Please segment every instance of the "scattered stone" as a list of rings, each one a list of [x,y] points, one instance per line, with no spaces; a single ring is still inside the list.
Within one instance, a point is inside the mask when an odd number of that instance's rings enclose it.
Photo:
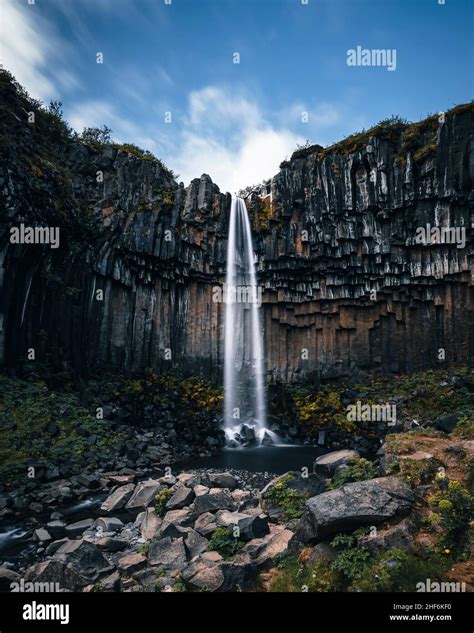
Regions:
[[[210,482],[211,486],[215,488],[227,488],[233,490],[237,488],[239,484],[237,479],[229,473],[210,473],[208,477]]]
[[[159,481],[155,480],[148,480],[137,485],[133,494],[125,506],[127,510],[131,510],[145,508],[153,503],[156,495],[162,487]]]
[[[196,520],[194,524],[194,529],[202,535],[206,536],[214,532],[217,528],[216,517],[214,514],[207,512],[200,515]]]
[[[115,517],[101,517],[96,520],[95,525],[96,528],[105,532],[115,532],[123,528],[124,526],[123,522],[119,518]]]
[[[217,526],[227,527],[232,529],[236,527],[238,528],[241,540],[247,541],[255,538],[259,538],[269,533],[268,518],[263,514],[256,516],[254,516],[237,512],[230,512],[225,510],[217,513]]]
[[[140,530],[141,536],[147,541],[153,540],[156,536],[162,524],[162,520],[156,513],[153,508],[147,508],[145,515],[142,522],[141,521]]]
[[[195,497],[194,491],[191,489],[183,485],[178,487],[172,496],[166,504],[166,508],[169,510],[181,509],[191,504]]]
[[[225,489],[211,488],[208,493],[197,496],[194,501],[194,509],[199,514],[206,512],[224,509],[229,510],[235,510],[235,504],[229,492]]]
[[[79,521],[72,524],[66,525],[65,530],[68,537],[80,536],[87,530],[92,527],[94,523],[94,519],[85,519],[80,521]]]
[[[47,530],[43,528],[39,528],[34,531],[32,538],[33,541],[39,543],[44,543],[52,540],[51,536]]]
[[[121,551],[127,548],[129,544],[127,540],[119,538],[107,536],[108,537],[103,537],[95,541],[96,546],[100,549],[104,551],[111,552]]]
[[[157,565],[161,568],[172,571],[180,571],[186,567],[186,552],[183,538],[170,539],[170,536],[151,542],[148,554],[148,560],[151,565]]]
[[[107,513],[111,513],[123,508],[131,496],[135,487],[134,484],[126,484],[128,485],[121,486],[111,493],[101,505],[101,510]]]
[[[185,534],[184,538],[184,542],[187,553],[189,559],[191,559],[198,555],[202,553],[206,550],[208,546],[208,542],[206,538],[200,534],[196,530],[191,529]]]
[[[326,477],[331,477],[339,467],[347,465],[354,459],[359,457],[359,453],[354,450],[342,450],[338,451],[334,451],[321,456],[316,459],[314,463],[313,470],[314,473],[322,475]]]
[[[141,554],[136,553],[127,555],[119,559],[117,564],[120,570],[127,575],[131,575],[136,572],[142,569],[146,566],[146,558]]]

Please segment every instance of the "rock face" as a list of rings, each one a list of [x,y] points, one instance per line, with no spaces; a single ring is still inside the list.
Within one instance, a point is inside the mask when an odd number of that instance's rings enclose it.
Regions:
[[[263,289],[262,321],[265,327],[265,360],[268,380],[292,381],[344,374],[357,368],[380,368],[386,371],[411,371],[439,365],[438,350],[444,348],[447,364],[467,363],[473,355],[474,340],[468,329],[469,255],[472,251],[469,211],[474,171],[472,136],[474,116],[472,107],[464,107],[420,127],[419,136],[423,151],[413,152],[402,131],[390,137],[371,137],[357,147],[325,150],[317,146],[295,153],[265,188],[249,199],[258,256],[258,277]],[[224,304],[216,299],[215,290],[224,283],[230,194],[223,194],[205,173],[185,189],[159,161],[146,159],[113,146],[88,146],[71,139],[56,143],[56,170],[47,167],[49,163],[32,164],[30,157],[44,154],[23,113],[27,110],[12,87],[8,104],[18,116],[10,117],[5,160],[0,167],[0,208],[5,209],[0,232],[1,297],[0,364],[17,365],[25,360],[28,348],[35,348],[37,358],[85,372],[103,366],[136,371],[151,366],[163,371],[177,364],[189,370],[221,377],[223,355]],[[9,243],[10,225],[36,223],[61,227],[60,248]],[[454,245],[416,243],[416,229],[428,225],[466,228],[465,248]],[[309,350],[303,361],[301,349]]]
[[[308,542],[314,540],[323,540],[326,536],[342,531],[364,525],[376,525],[394,517],[406,515],[410,510],[414,500],[413,492],[405,483],[395,477],[386,477],[347,484],[337,489],[326,492],[310,499],[306,503],[305,512],[301,520],[296,534],[297,538],[303,542]]]

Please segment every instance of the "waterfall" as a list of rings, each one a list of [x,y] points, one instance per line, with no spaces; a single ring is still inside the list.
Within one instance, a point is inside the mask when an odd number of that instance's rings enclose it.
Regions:
[[[228,236],[226,281],[224,291],[225,313],[224,376],[224,419],[226,436],[229,446],[250,445],[258,442],[265,445],[273,443],[274,434],[267,429],[265,400],[262,335],[260,322],[261,290],[257,285],[250,222],[245,203],[241,198],[232,197]]]

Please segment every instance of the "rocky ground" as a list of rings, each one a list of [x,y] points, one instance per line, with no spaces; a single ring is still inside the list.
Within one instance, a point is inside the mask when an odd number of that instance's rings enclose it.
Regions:
[[[326,450],[309,469],[279,475],[238,470],[194,469],[182,463],[189,455],[208,456],[222,445],[218,420],[208,415],[220,405],[219,394],[197,380],[158,376],[122,382],[107,389],[90,381],[80,400],[64,388],[57,391],[37,380],[33,383],[1,376],[3,425],[0,435],[1,472],[0,497],[0,590],[10,591],[13,583],[52,582],[65,591],[414,591],[425,580],[459,583],[466,591],[473,587],[472,543],[474,439],[471,374],[466,368],[448,372],[433,372],[389,381],[367,382],[364,386],[324,388],[315,393],[302,389],[281,399],[282,429],[298,427],[298,436],[314,444],[322,429],[326,432]],[[374,402],[396,401],[400,414],[395,425],[380,430],[378,425],[348,426],[344,411],[351,399]],[[104,420],[93,416],[99,391],[103,396]],[[273,408],[272,419],[278,419],[278,408]]]
[[[25,556],[14,563],[4,562],[0,569],[1,589],[9,591],[12,583],[54,582],[63,591],[176,591],[321,590],[304,579],[310,570],[332,569],[337,581],[322,590],[336,590],[347,571],[344,567],[354,552],[366,552],[374,562],[390,552],[395,566],[407,563],[396,559],[404,554],[422,565],[411,581],[427,576],[423,561],[431,561],[431,576],[465,582],[469,591],[472,587],[472,568],[468,566],[470,550],[467,535],[472,499],[463,485],[468,474],[464,465],[474,458],[474,442],[434,430],[393,434],[381,448],[376,461],[361,459],[356,451],[336,451],[316,458],[313,473],[291,472],[274,478],[270,473],[221,472],[197,471],[166,474],[138,481],[139,472],[127,468],[110,472],[91,472],[45,485],[28,506],[30,513],[37,509],[38,519],[29,518],[23,526],[29,530],[30,543]],[[443,522],[443,503],[433,502],[441,472],[445,495],[454,480],[464,490],[450,518],[465,545],[462,551],[436,553],[440,533],[448,539],[449,530]],[[70,519],[57,500],[78,498],[92,492],[99,501],[84,519]],[[347,569],[360,565],[365,590],[378,590],[377,580],[367,586],[371,570],[365,558],[353,560]],[[1,497],[3,518],[19,514],[13,497]],[[439,521],[429,520],[436,506],[441,513]],[[354,539],[339,551],[341,537]],[[297,562],[299,572],[291,572],[291,565]],[[352,569],[353,581],[358,574]]]

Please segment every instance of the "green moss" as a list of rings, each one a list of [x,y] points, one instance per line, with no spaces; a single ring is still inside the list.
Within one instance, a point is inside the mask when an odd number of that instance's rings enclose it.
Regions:
[[[118,446],[125,437],[123,433],[114,431],[106,422],[97,419],[86,410],[75,394],[48,388],[43,381],[32,382],[11,378],[0,373],[0,477],[5,485],[15,479],[26,479],[28,463],[34,459],[46,467],[58,466],[66,461],[70,461],[74,470],[78,471],[88,466],[97,467],[104,458],[115,456]],[[49,428],[54,424],[57,428],[57,433],[51,435]],[[95,435],[95,443],[91,444],[87,439]]]
[[[304,506],[308,496],[286,485],[295,478],[291,475],[287,475],[280,478],[275,484],[266,494],[266,498],[279,506],[283,509],[285,517],[288,520],[300,518],[302,515],[304,510]]]
[[[244,546],[243,542],[233,536],[230,529],[224,527],[215,529],[209,541],[207,551],[217,551],[225,560],[233,558],[241,551]]]
[[[351,461],[347,467],[339,470],[334,476],[329,486],[331,488],[337,488],[347,483],[366,480],[375,478],[380,475],[379,468],[368,460],[361,458],[356,458]]]

